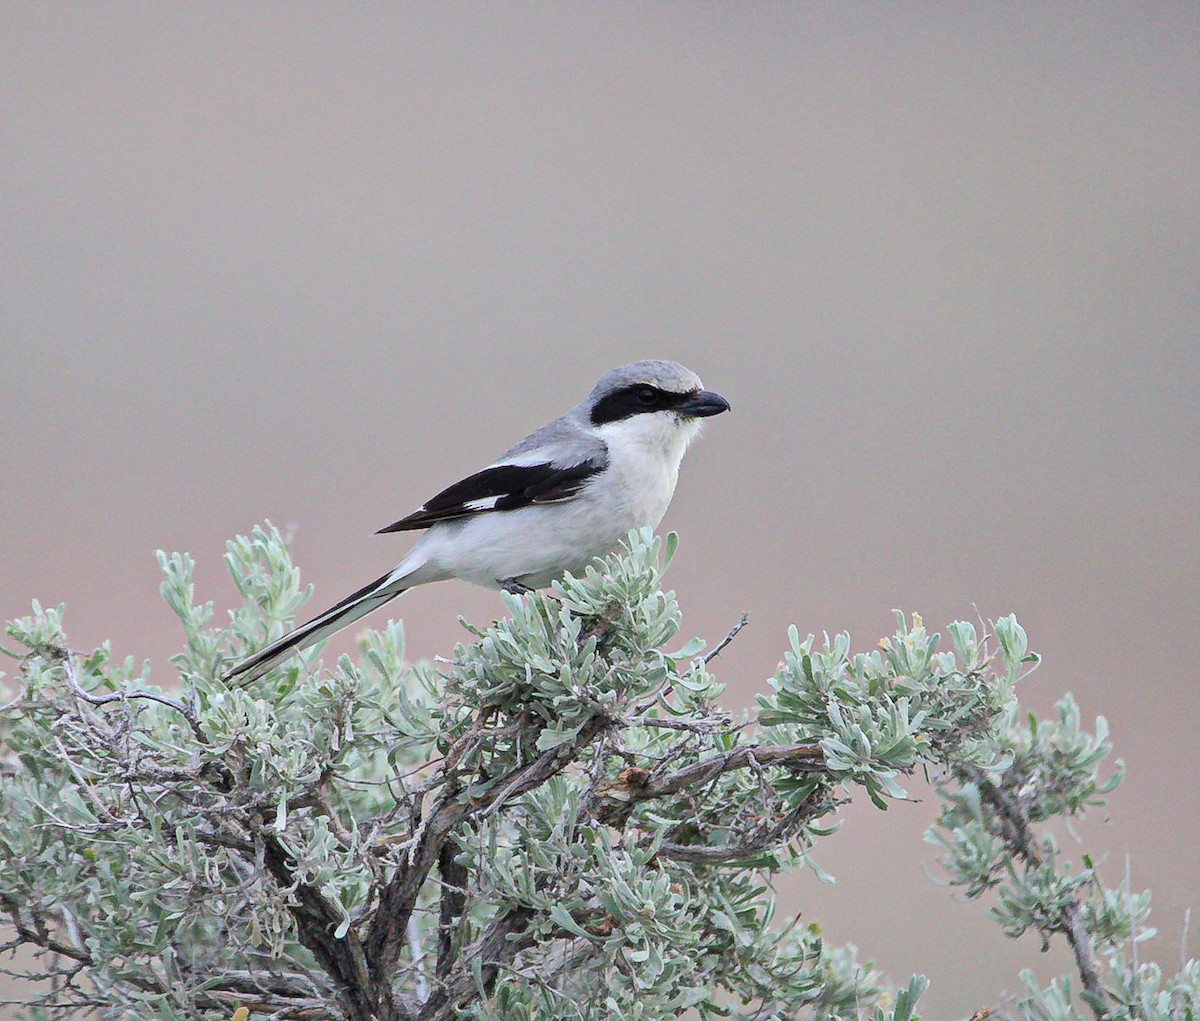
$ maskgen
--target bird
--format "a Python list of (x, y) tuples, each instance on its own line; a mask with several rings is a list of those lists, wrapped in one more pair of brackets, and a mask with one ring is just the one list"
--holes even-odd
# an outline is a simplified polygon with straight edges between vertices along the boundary
[(582, 402), (517, 443), (486, 467), (443, 490), (412, 513), (379, 530), (376, 534), (426, 530), (398, 566), (234, 666), (225, 680), (247, 683), (416, 586), (454, 578), (519, 594), (545, 587), (568, 572), (580, 575), (594, 559), (615, 552), (633, 529), (658, 527), (673, 497), (682, 458), (705, 418), (731, 410), (729, 400), (705, 388), (696, 373), (671, 360), (641, 360), (605, 372)]

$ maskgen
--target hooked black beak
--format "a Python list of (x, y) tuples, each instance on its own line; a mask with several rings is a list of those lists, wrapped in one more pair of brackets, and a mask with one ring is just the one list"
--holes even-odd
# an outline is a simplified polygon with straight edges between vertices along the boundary
[(686, 417), (707, 417), (716, 415), (730, 410), (730, 403), (721, 395), (713, 391), (701, 390), (691, 395), (675, 407), (676, 412)]

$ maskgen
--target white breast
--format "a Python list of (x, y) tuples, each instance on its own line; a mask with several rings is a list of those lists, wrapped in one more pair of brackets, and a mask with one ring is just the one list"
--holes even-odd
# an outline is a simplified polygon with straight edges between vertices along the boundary
[(682, 459), (690, 442), (699, 433), (700, 423), (696, 420), (682, 420), (669, 411), (652, 414), (645, 414), (601, 426), (596, 431), (608, 447), (610, 480), (613, 499), (627, 523), (627, 528), (657, 527), (665, 514), (674, 492)]

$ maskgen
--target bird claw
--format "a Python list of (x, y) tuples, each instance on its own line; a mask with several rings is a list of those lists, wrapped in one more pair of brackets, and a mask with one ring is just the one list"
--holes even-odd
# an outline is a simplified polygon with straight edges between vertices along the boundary
[(506, 578), (502, 579), (497, 579), (497, 583), (502, 590), (514, 595), (525, 595), (534, 591), (533, 589), (520, 583), (513, 578)]

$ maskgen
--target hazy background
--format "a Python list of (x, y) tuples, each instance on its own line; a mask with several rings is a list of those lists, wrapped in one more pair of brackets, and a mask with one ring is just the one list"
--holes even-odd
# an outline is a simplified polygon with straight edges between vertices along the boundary
[[(753, 625), (718, 661), (733, 706), (749, 705), (786, 646), (785, 628), (849, 630), (862, 649), (892, 628), (892, 607), (920, 610), (934, 629), (957, 617), (1017, 612), (1046, 663), (1022, 694), (1040, 712), (1069, 688), (1088, 715), (1108, 714), (1130, 777), (1111, 800), (1112, 826), (1087, 829), (1111, 875), (1154, 887), (1159, 938), (1142, 950), (1174, 965), (1186, 905), (1200, 906), (1196, 629), (1200, 574), (1200, 431), (1197, 314), (1200, 310), (1200, 7), (1194, 4), (1044, 5), (7, 5), (0, 8), (0, 569), (0, 615), (27, 613), (29, 598), (68, 602), (68, 631), (79, 648), (111, 637), (117, 655), (151, 656), (164, 683), (180, 634), (158, 595), (154, 548), (192, 552), (201, 593), (223, 614), (236, 597), (220, 559), (224, 539), (266, 518), (295, 529), (294, 552), (323, 607), (393, 565), (411, 537), (371, 535), (581, 397), (604, 369), (642, 356), (681, 359), (734, 404), (691, 451), (667, 522), (683, 539), (672, 573), (691, 633), (717, 639), (749, 608)], [(1037, 937), (1007, 942), (977, 904), (960, 906), (921, 875), (933, 854), (919, 839), (935, 808), (930, 800), (880, 813), (857, 802), (816, 857), (839, 881), (823, 889), (808, 874), (784, 881), (785, 902), (902, 978), (917, 969), (933, 977), (927, 1017), (958, 1018), (1016, 988), (1019, 967), (1065, 968), (1065, 954), (1040, 957)], [(458, 613), (483, 623), (502, 609), (496, 594), (448, 582), (401, 600), (414, 656), (450, 652)]]

